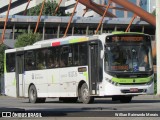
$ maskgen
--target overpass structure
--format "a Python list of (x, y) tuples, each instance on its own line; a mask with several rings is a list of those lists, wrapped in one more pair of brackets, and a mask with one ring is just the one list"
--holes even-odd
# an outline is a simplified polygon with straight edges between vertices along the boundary
[[(18, 35), (22, 33), (22, 31), (34, 31), (37, 22), (38, 16), (24, 16), (14, 15), (8, 17), (8, 21), (6, 29), (5, 38), (4, 42), (8, 45), (13, 47), (14, 41)], [(70, 18), (71, 17), (43, 16), (42, 15), (37, 32), (41, 33), (42, 35), (42, 39), (58, 38), (63, 36), (64, 33)], [(98, 25), (101, 18), (97, 17), (91, 18), (92, 17), (87, 18), (81, 17), (73, 17), (70, 28), (68, 32), (68, 35), (83, 34), (87, 35), (91, 35), (95, 34), (95, 31)], [(99, 31), (99, 33), (107, 33), (115, 31), (125, 31), (127, 27), (130, 22), (131, 18), (104, 18), (103, 22)], [(147, 34), (155, 35), (155, 28), (146, 22), (139, 18), (136, 18), (133, 23), (129, 30), (132, 32), (143, 32)], [(0, 16), (0, 28), (2, 31), (4, 24), (4, 16)], [(12, 42), (10, 41), (13, 40)]]

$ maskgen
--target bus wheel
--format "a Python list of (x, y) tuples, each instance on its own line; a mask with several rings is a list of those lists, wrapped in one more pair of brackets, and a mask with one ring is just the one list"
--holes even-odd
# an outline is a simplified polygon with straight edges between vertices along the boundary
[(36, 103), (41, 100), (37, 98), (37, 91), (34, 85), (31, 85), (29, 89), (29, 102), (34, 103)]
[(131, 102), (132, 98), (132, 96), (121, 96), (120, 98), (120, 102), (123, 103), (127, 103)]
[(83, 85), (82, 83), (80, 94), (81, 102), (83, 102), (85, 104), (93, 103), (94, 101), (94, 97), (93, 97), (89, 95), (89, 91), (88, 87), (86, 83), (84, 83)]

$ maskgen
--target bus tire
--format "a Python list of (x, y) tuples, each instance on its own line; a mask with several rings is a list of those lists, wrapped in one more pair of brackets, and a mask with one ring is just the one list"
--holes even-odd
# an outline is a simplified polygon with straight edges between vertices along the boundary
[(37, 98), (37, 91), (35, 86), (33, 85), (31, 85), (29, 89), (29, 102), (31, 103), (35, 103), (40, 102), (40, 99)]
[(85, 104), (93, 103), (94, 101), (94, 97), (90, 96), (88, 87), (86, 83), (83, 83), (81, 87), (80, 95), (81, 101), (82, 102)]
[(121, 96), (120, 98), (120, 102), (123, 103), (130, 103), (132, 99), (132, 96)]

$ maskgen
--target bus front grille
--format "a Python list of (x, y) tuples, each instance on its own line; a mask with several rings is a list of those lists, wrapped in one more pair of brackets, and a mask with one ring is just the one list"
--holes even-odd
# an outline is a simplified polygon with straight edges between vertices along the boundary
[(126, 90), (121, 90), (122, 93), (146, 93), (147, 91), (147, 89), (139, 89), (136, 91), (132, 91), (129, 89), (124, 89)]

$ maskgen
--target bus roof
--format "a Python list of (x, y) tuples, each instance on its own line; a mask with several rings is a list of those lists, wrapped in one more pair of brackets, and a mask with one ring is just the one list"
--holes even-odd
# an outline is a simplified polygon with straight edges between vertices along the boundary
[[(62, 45), (75, 43), (87, 41), (94, 40), (100, 38), (100, 36), (107, 37), (105, 36), (111, 35), (126, 34), (142, 34), (144, 33), (132, 32), (124, 32), (119, 31), (115, 32), (109, 33), (104, 33), (100, 35), (84, 36), (70, 36), (62, 38), (58, 38), (46, 40), (39, 41), (35, 43), (32, 45), (27, 46), (18, 48), (11, 49), (5, 50), (5, 53), (15, 52), (29, 50), (41, 48), (54, 46), (58, 46)], [(144, 35), (146, 35), (145, 33)]]
[(146, 35), (144, 33), (140, 32), (129, 32), (117, 31), (113, 31), (112, 33), (113, 35), (122, 34), (141, 34)]
[(98, 36), (67, 36), (69, 37), (62, 38), (58, 38), (46, 40), (39, 41), (35, 43), (32, 45), (27, 46), (18, 48), (11, 49), (5, 50), (5, 53), (15, 52), (18, 51), (16, 52), (21, 51), (30, 50), (34, 49), (47, 47), (54, 46), (58, 46), (62, 45), (75, 43), (87, 41), (92, 40), (94, 40), (98, 38)]
[(67, 36), (69, 37), (59, 38), (58, 38), (46, 40), (39, 41), (33, 44), (34, 45), (39, 45), (48, 44), (52, 44), (54, 42), (62, 42), (71, 40), (81, 38), (87, 38), (87, 36)]

